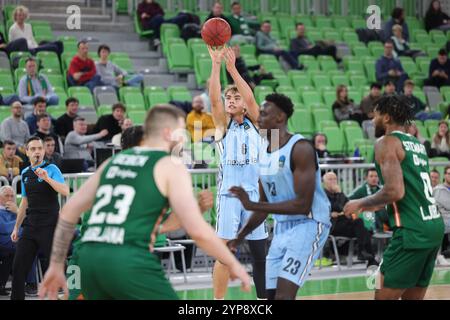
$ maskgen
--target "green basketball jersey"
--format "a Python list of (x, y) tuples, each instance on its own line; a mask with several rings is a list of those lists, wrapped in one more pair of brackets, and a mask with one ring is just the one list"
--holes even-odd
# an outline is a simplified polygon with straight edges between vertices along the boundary
[(150, 244), (153, 244), (155, 234), (164, 217), (168, 207), (168, 199), (161, 194), (154, 181), (154, 167), (159, 160), (169, 154), (165, 152), (138, 147), (124, 151), (113, 157), (105, 167), (101, 175), (99, 186), (96, 193), (96, 197), (92, 208), (83, 224), (81, 243), (95, 242), (116, 245), (130, 245), (148, 250)]
[[(429, 173), (428, 157), (424, 146), (414, 137), (410, 135), (399, 131), (391, 132), (391, 135), (397, 137), (402, 143), (403, 148), (405, 152), (405, 157), (401, 163), (405, 192), (404, 197), (398, 202), (388, 205), (389, 222), (392, 228), (403, 228), (403, 244), (404, 248), (429, 248), (440, 245), (442, 241), (444, 233), (444, 224), (435, 204)], [(379, 164), (376, 162), (376, 168), (382, 182), (384, 181)]]

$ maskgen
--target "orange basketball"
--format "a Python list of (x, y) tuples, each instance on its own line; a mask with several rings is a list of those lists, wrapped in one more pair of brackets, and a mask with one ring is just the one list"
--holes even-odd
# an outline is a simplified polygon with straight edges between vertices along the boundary
[(205, 23), (202, 28), (201, 35), (206, 44), (211, 46), (216, 47), (222, 46), (230, 40), (231, 36), (231, 28), (227, 21), (221, 18), (212, 18)]

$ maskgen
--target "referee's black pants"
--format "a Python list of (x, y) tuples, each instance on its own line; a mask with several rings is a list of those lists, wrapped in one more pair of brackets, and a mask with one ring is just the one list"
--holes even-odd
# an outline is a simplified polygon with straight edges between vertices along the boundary
[(13, 264), (13, 275), (11, 296), (11, 300), (25, 300), (25, 283), (27, 275), (31, 268), (34, 260), (38, 253), (42, 256), (41, 263), (43, 274), (47, 269), (50, 258), (55, 225), (47, 226), (30, 226), (28, 225), (23, 227), (22, 235), (18, 242), (15, 256)]

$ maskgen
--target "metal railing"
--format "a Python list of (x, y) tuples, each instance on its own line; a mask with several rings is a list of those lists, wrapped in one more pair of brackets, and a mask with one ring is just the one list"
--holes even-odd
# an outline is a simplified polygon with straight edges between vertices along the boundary
[[(365, 171), (370, 168), (373, 168), (375, 164), (366, 163), (362, 164), (320, 164), (320, 168), (323, 173), (331, 171), (335, 172), (337, 176), (343, 193), (348, 194), (364, 182)], [(203, 189), (214, 189), (216, 185), (218, 169), (190, 169), (189, 172), (190, 172), (195, 193), (196, 193)], [(73, 195), (80, 187), (93, 173), (80, 173), (78, 174), (64, 174), (65, 182), (70, 188)], [(429, 166), (430, 170), (434, 168), (446, 167), (450, 162), (430, 162)], [(11, 184), (14, 191), (16, 191), (18, 183), (22, 180), (20, 175), (14, 178)], [(0, 177), (0, 186), (10, 185), (9, 181), (4, 177)], [(66, 197), (60, 196), (60, 201), (61, 205), (64, 205), (68, 198)]]

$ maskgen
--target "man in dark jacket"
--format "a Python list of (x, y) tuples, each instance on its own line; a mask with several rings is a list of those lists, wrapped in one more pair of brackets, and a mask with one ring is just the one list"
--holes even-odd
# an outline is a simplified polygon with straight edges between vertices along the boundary
[(448, 58), (447, 50), (441, 49), (438, 54), (437, 58), (433, 59), (430, 64), (429, 71), (429, 78), (425, 81), (425, 85), (430, 86), (434, 86), (439, 88), (443, 86), (450, 86), (450, 80), (449, 78), (450, 74), (450, 62)]

